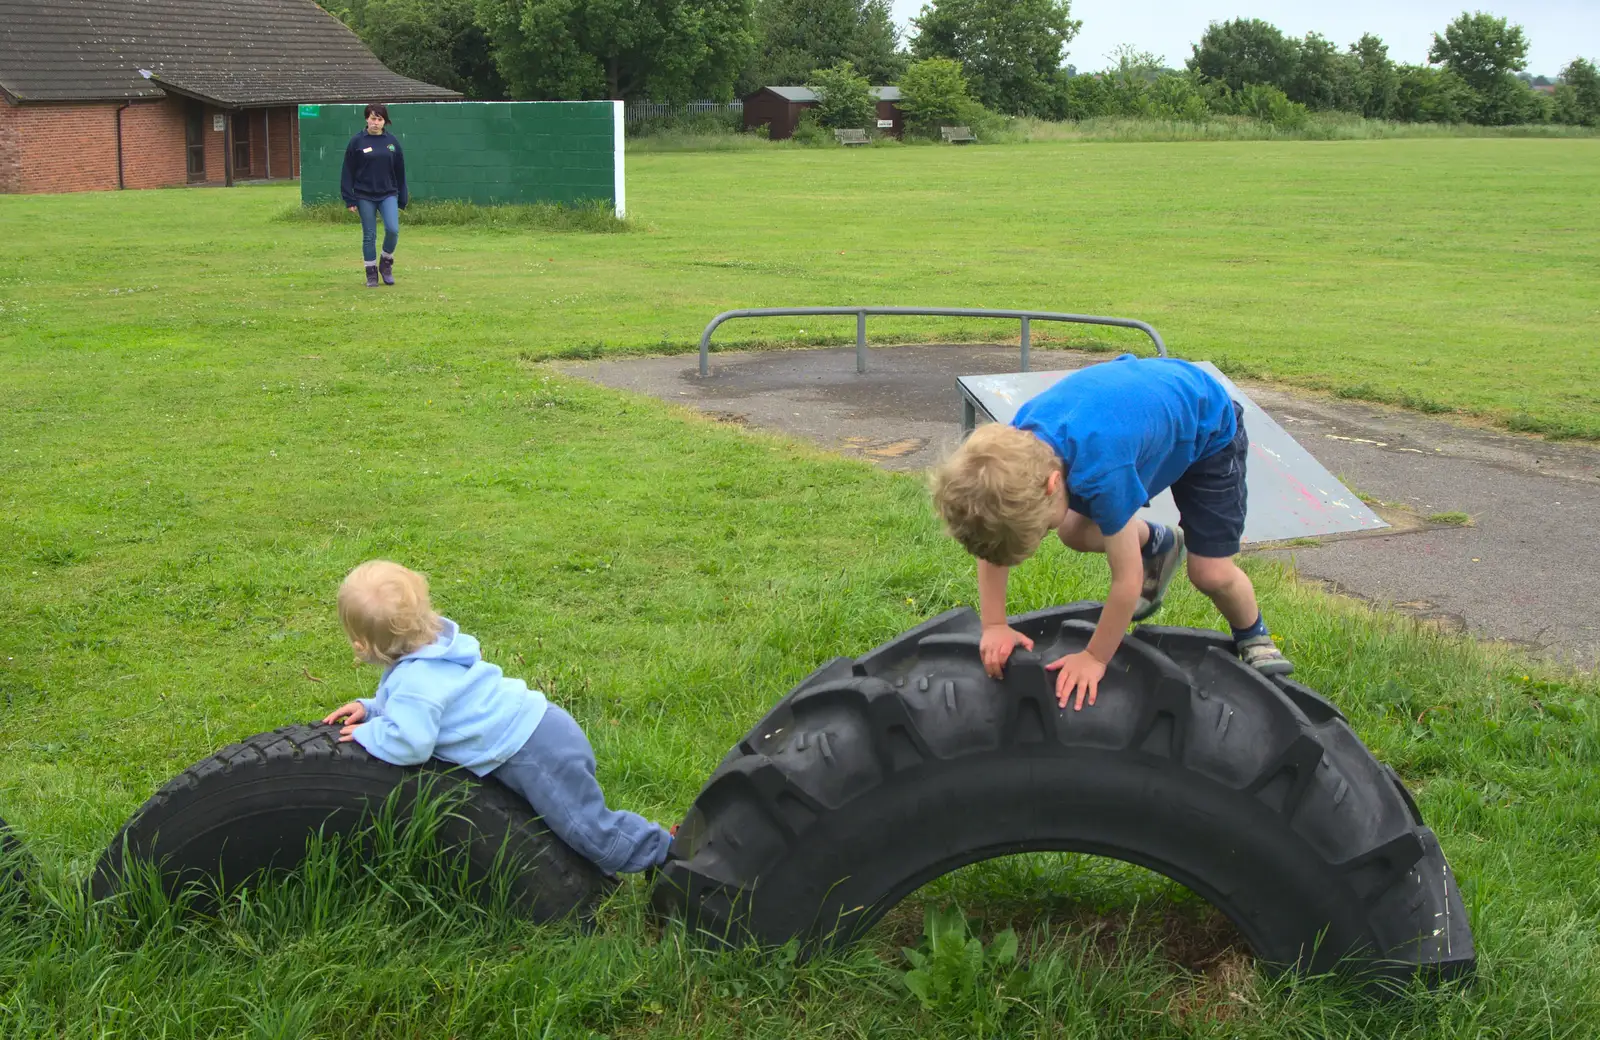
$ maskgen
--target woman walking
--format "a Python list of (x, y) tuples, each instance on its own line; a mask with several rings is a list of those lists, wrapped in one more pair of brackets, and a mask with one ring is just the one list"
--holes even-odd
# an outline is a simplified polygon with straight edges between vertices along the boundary
[[(398, 239), (399, 210), (406, 208), (408, 202), (403, 153), (397, 139), (388, 132), (389, 118), (387, 107), (382, 104), (368, 104), (365, 108), (366, 129), (353, 137), (347, 146), (342, 170), (341, 195), (348, 210), (359, 213), (363, 230), (363, 250), (367, 287), (378, 287), (380, 274), (384, 284), (394, 285), (393, 271), (394, 251)], [(383, 221), (385, 233), (381, 258), (376, 248), (376, 225), (379, 215)]]

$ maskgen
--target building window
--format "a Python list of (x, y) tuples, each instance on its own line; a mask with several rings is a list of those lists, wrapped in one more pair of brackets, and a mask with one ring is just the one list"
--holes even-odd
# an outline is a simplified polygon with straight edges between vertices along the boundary
[(190, 101), (187, 106), (186, 117), (186, 163), (187, 177), (190, 182), (203, 181), (206, 175), (205, 164), (205, 140), (204, 107), (200, 102)]
[(249, 177), (251, 170), (250, 147), (250, 119), (248, 113), (240, 112), (233, 115), (234, 172), (236, 177)]

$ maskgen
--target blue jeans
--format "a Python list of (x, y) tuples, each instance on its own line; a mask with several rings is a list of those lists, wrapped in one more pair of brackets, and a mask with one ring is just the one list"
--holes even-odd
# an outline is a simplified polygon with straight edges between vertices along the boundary
[(667, 830), (637, 814), (608, 808), (595, 775), (595, 758), (587, 736), (567, 712), (552, 704), (523, 748), (489, 774), (526, 799), (556, 836), (608, 874), (638, 872), (664, 862), (672, 839)]
[(362, 199), (356, 200), (363, 231), (363, 254), (365, 262), (369, 264), (376, 263), (378, 258), (375, 246), (377, 217), (381, 213), (385, 231), (382, 252), (392, 256), (397, 242), (399, 227), (399, 210), (397, 196), (389, 196), (378, 202)]

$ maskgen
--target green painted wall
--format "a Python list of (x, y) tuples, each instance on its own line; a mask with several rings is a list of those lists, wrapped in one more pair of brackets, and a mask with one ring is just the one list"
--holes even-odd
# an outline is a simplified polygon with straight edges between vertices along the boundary
[[(466, 200), (481, 204), (552, 202), (567, 203), (598, 199), (610, 201), (621, 215), (626, 208), (623, 196), (621, 102), (472, 102), (390, 104), (391, 132), (402, 143), (410, 198)], [(303, 204), (338, 200), (344, 150), (351, 136), (364, 130), (362, 105), (301, 105), (299, 121)]]

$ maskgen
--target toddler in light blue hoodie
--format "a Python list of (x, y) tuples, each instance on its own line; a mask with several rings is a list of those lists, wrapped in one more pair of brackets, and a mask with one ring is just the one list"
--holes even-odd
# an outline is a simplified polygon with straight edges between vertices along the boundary
[(433, 757), (461, 766), (478, 776), (492, 776), (525, 798), (556, 835), (607, 873), (640, 872), (664, 862), (671, 842), (669, 831), (635, 813), (608, 809), (595, 776), (595, 759), (589, 740), (568, 713), (480, 657), (479, 642), (431, 609), (426, 578), (398, 564), (378, 559), (357, 566), (342, 583), (337, 598), (339, 617), (358, 659), (384, 668), (375, 696), (351, 701), (326, 716), (324, 723), (342, 723), (340, 741), (355, 741), (380, 760), (403, 766), (419, 764)]

